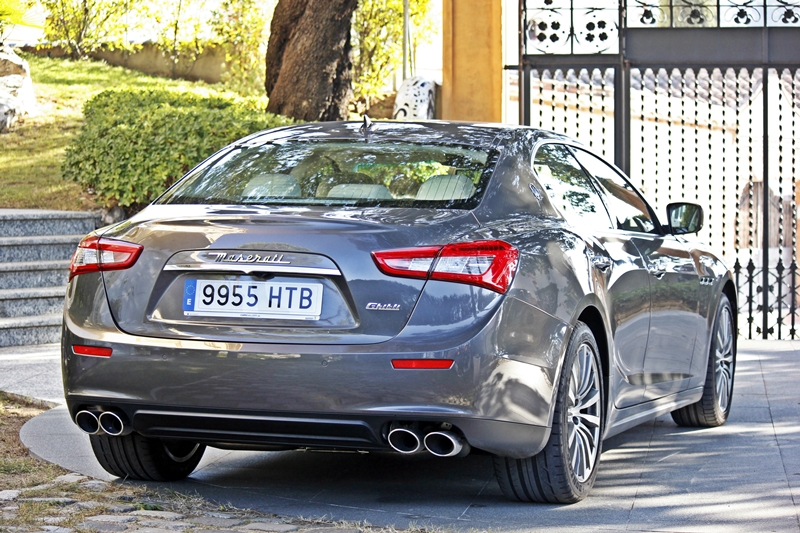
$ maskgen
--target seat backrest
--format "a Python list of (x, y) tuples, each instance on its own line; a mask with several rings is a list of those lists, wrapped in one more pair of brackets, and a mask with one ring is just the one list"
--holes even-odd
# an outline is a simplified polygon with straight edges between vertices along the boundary
[(337, 185), (331, 188), (327, 195), (328, 198), (359, 199), (393, 199), (389, 190), (385, 185), (369, 184), (360, 184), (348, 183)]
[(301, 190), (296, 179), (291, 176), (284, 174), (262, 174), (251, 179), (247, 184), (243, 192), (243, 197), (247, 199), (269, 197), (298, 198), (302, 196)]
[(433, 176), (423, 183), (416, 195), (416, 200), (438, 201), (461, 200), (470, 198), (476, 190), (471, 179), (465, 176), (456, 174), (454, 175), (439, 175)]

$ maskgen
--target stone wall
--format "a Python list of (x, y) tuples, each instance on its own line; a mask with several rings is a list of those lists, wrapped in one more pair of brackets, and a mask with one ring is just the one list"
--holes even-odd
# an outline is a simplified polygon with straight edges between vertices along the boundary
[[(162, 53), (153, 43), (144, 43), (136, 52), (118, 51), (100, 51), (90, 54), (91, 58), (103, 60), (112, 65), (121, 66), (149, 74), (165, 77), (172, 77), (172, 63), (169, 57)], [(194, 81), (201, 80), (210, 83), (219, 83), (225, 70), (224, 61), (224, 51), (214, 47), (208, 47), (199, 57), (196, 61), (179, 61), (175, 69), (175, 77)], [(67, 51), (58, 47), (39, 48), (35, 47), (21, 47), (24, 51), (47, 57), (63, 57), (68, 55)]]

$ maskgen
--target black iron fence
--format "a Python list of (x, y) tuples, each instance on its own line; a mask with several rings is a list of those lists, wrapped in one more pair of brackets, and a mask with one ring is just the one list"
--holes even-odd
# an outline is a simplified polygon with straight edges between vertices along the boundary
[(734, 269), (739, 290), (740, 334), (748, 338), (794, 338), (798, 337), (797, 252), (798, 149), (800, 110), (800, 1), (672, 0), (640, 0), (593, 2), (582, 0), (520, 0), (520, 30), (521, 122), (570, 134), (617, 163), (641, 188), (661, 214), (668, 203), (684, 199), (702, 204), (706, 211), (706, 224), (700, 239), (711, 244)]

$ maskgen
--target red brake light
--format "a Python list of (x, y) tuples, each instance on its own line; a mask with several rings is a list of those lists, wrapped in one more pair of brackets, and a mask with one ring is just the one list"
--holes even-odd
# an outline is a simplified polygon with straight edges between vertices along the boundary
[(69, 280), (77, 275), (92, 272), (127, 269), (134, 264), (143, 250), (143, 246), (116, 240), (94, 236), (88, 236), (81, 241), (71, 260)]
[(372, 253), (373, 258), (380, 270), (386, 274), (403, 277), (410, 277), (427, 279), (434, 260), (442, 247), (440, 246), (425, 247), (380, 251)]
[(454, 360), (450, 359), (392, 359), (392, 365), (394, 369), (449, 369), (453, 366)]
[(94, 346), (78, 345), (73, 345), (72, 349), (74, 354), (79, 355), (98, 357), (110, 357), (112, 354), (112, 348)]
[(501, 240), (489, 240), (415, 248), (390, 250), (373, 252), (372, 256), (379, 269), (387, 275), (458, 282), (483, 287), (502, 294), (506, 292), (516, 271), (518, 260), (518, 250), (513, 246)]

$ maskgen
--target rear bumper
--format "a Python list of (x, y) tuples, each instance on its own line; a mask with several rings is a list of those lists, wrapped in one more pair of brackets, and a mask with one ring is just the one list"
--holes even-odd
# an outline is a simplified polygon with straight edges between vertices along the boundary
[[(400, 338), (374, 345), (317, 345), (242, 343), (138, 337), (121, 332), (114, 324), (103, 298), (98, 297), (90, 315), (79, 319), (67, 312), (62, 342), (62, 361), (66, 401), (73, 416), (81, 409), (122, 411), (136, 430), (144, 435), (197, 440), (216, 446), (255, 449), (281, 446), (337, 449), (390, 450), (385, 437), (391, 422), (408, 422), (423, 425), (448, 423), (462, 433), (472, 447), (508, 457), (527, 457), (538, 453), (548, 439), (557, 357), (548, 357), (561, 342), (562, 326), (543, 314), (525, 321), (538, 326), (541, 332), (529, 326), (533, 339), (548, 339), (550, 344), (540, 347), (544, 356), (530, 357), (524, 346), (498, 342), (498, 313), (478, 334), (449, 348), (418, 349), (423, 342)], [(453, 359), (454, 363), (449, 370), (394, 370), (391, 360), (399, 358)], [(104, 346), (113, 350), (111, 357), (90, 357), (73, 354), (72, 345)], [(529, 360), (551, 363), (533, 365)]]
[(327, 413), (289, 413), (175, 408), (123, 402), (110, 399), (72, 396), (67, 403), (71, 413), (86, 409), (95, 411), (113, 410), (124, 415), (134, 431), (149, 437), (185, 439), (224, 449), (268, 450), (302, 448), (343, 450), (391, 451), (387, 438), (390, 425), (397, 422), (417, 423), (421, 427), (440, 428), (442, 423), (449, 423), (457, 433), (462, 434), (473, 447), (508, 456), (525, 457), (537, 454), (549, 436), (549, 428), (508, 422), (462, 417), (433, 416), (415, 413), (398, 416), (384, 414), (334, 415)]

